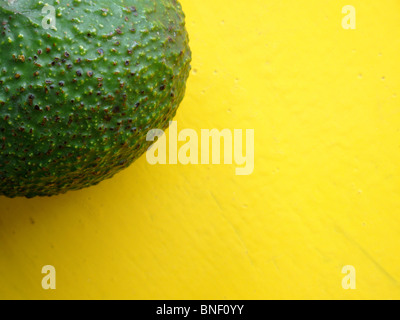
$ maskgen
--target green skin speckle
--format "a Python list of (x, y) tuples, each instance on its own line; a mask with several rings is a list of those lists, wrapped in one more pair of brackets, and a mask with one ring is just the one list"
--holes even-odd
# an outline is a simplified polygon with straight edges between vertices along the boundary
[[(147, 150), (151, 143), (146, 140), (147, 131), (154, 128), (165, 129), (174, 116), (185, 92), (185, 84), (189, 74), (191, 57), (182, 9), (177, 0), (63, 0), (49, 1), (23, 0), (0, 0), (0, 194), (10, 197), (23, 196), (27, 197), (50, 196), (95, 185), (127, 167)], [(42, 26), (43, 14), (42, 9), (46, 3), (56, 8), (56, 28), (46, 30)]]

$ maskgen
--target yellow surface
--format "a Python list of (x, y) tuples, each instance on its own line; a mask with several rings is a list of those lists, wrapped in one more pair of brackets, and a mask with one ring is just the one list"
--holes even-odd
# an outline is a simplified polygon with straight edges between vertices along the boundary
[[(255, 129), (255, 170), (252, 176), (235, 176), (235, 165), (149, 165), (144, 156), (126, 171), (96, 187), (49, 199), (0, 199), (0, 298), (54, 298), (195, 299), (247, 299), (318, 298), (323, 299), (400, 298), (400, 28), (400, 0), (360, 0), (344, 1), (322, 0), (250, 0), (246, 1), (206, 0), (182, 0), (194, 55), (192, 74), (188, 83), (188, 91), (177, 117), (179, 129)], [(41, 269), (44, 265), (53, 265), (57, 272), (57, 290), (43, 290)], [(342, 29), (342, 7), (350, 4), (357, 9), (357, 30)], [(342, 289), (342, 268), (347, 264), (356, 268), (357, 290)]]

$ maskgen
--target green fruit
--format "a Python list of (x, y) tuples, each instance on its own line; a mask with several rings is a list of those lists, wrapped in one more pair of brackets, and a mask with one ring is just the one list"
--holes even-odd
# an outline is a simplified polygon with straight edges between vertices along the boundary
[(49, 196), (94, 185), (124, 169), (145, 152), (152, 143), (145, 140), (148, 131), (155, 128), (166, 130), (184, 96), (186, 81), (189, 75), (191, 55), (182, 9), (177, 0), (62, 0), (48, 1), (49, 5), (55, 8), (55, 26), (48, 28), (52, 23), (45, 16), (51, 13), (45, 2), (36, 0), (0, 0), (0, 194), (10, 197), (23, 196)]

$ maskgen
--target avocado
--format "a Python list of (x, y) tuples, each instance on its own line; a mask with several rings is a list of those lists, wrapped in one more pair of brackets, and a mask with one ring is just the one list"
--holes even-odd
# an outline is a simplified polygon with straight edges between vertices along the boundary
[[(147, 150), (153, 142), (145, 140), (149, 130), (167, 128), (184, 96), (190, 69), (191, 55), (184, 14), (178, 0), (57, 0), (53, 1), (23, 0), (0, 0), (0, 194), (9, 197), (25, 196), (29, 198), (37, 196), (51, 196), (95, 185), (127, 167)], [(53, 9), (55, 17), (52, 21), (47, 15)]]

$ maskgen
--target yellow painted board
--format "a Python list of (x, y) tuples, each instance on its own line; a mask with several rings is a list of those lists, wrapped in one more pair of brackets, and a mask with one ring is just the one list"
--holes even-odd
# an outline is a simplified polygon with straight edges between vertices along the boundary
[[(186, 16), (193, 54), (192, 68), (185, 99), (177, 115), (178, 129), (251, 129), (255, 131), (255, 166), (253, 174), (241, 177), (235, 174), (236, 165), (150, 165), (144, 156), (127, 170), (95, 187), (51, 198), (19, 199), (0, 198), (0, 298), (5, 299), (400, 299), (400, 293), (400, 0), (305, 0), (235, 0), (181, 0)], [(56, 268), (56, 290), (43, 290), (41, 268), (50, 264)], [(344, 290), (342, 267), (352, 265), (356, 273), (356, 289)], [(356, 29), (344, 29), (342, 7), (352, 5), (356, 10)]]

